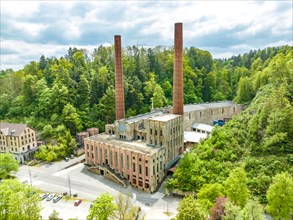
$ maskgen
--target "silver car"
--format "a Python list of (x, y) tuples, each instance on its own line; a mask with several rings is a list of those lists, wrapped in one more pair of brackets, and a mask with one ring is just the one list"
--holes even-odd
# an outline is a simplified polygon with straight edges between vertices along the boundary
[(52, 200), (55, 195), (56, 194), (50, 194), (47, 198), (46, 200), (48, 201)]
[(53, 199), (53, 202), (56, 203), (62, 198), (62, 195), (59, 195)]

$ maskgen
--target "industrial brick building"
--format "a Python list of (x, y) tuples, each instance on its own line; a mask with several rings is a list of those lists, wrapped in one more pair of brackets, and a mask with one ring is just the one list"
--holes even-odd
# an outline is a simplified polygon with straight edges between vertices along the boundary
[(129, 184), (145, 191), (154, 192), (163, 180), (168, 170), (180, 159), (180, 154), (184, 153), (184, 130), (188, 131), (192, 131), (192, 126), (195, 122), (199, 123), (212, 124), (214, 119), (219, 119), (230, 118), (241, 111), (241, 106), (231, 102), (211, 103), (207, 104), (183, 105), (183, 63), (182, 59), (183, 53), (183, 40), (182, 23), (175, 23), (174, 53), (174, 73), (173, 96), (173, 107), (154, 111), (125, 119), (123, 79), (121, 56), (121, 36), (114, 36), (115, 58), (115, 78), (116, 110), (116, 121), (112, 124), (105, 125), (105, 133), (86, 138), (84, 139), (85, 155), (85, 163), (89, 165), (91, 170), (96, 173), (104, 176), (122, 184), (125, 186)]
[(25, 124), (16, 124), (0, 122), (0, 153), (4, 153), (9, 152), (13, 154), (16, 160), (17, 159), (20, 163), (24, 163), (25, 160), (33, 158), (33, 156), (34, 152), (38, 149), (37, 144), (36, 135), (36, 131)]

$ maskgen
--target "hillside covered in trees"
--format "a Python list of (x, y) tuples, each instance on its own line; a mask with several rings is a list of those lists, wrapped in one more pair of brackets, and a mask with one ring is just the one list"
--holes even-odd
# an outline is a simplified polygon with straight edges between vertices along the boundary
[(237, 94), (235, 100), (242, 102), (247, 102), (253, 99), (250, 105), (241, 114), (236, 116), (227, 124), (223, 128), (217, 127), (213, 129), (212, 136), (198, 145), (191, 153), (185, 154), (172, 178), (168, 183), (169, 188), (176, 188), (186, 191), (191, 191), (198, 192), (205, 184), (224, 183), (229, 175), (230, 171), (237, 167), (243, 167), (247, 175), (247, 185), (251, 194), (259, 198), (261, 202), (266, 202), (266, 193), (272, 181), (272, 177), (283, 172), (293, 173), (293, 110), (292, 106), (293, 96), (293, 50), (288, 50), (284, 51), (280, 50), (274, 57), (264, 62), (257, 58), (252, 64), (246, 75), (241, 77), (238, 84)]

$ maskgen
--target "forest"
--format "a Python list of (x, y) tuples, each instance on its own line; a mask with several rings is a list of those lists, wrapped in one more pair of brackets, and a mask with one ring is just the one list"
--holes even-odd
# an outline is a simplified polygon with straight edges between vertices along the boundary
[[(184, 104), (231, 100), (244, 105), (247, 109), (223, 127), (214, 129), (211, 137), (198, 145), (193, 152), (184, 155), (173, 178), (169, 180), (167, 185), (170, 190), (176, 188), (186, 191), (199, 192), (201, 188), (207, 184), (223, 184), (228, 177), (232, 168), (242, 167), (246, 173), (248, 180), (247, 185), (251, 195), (258, 197), (261, 202), (266, 202), (266, 193), (272, 181), (272, 177), (287, 170), (292, 176), (293, 168), (293, 110), (292, 106), (293, 96), (293, 48), (289, 46), (283, 46), (251, 51), (242, 55), (234, 56), (228, 59), (214, 59), (209, 52), (192, 47), (184, 49)], [(0, 121), (20, 123), (26, 123), (37, 130), (41, 138), (46, 141), (46, 146), (41, 146), (40, 151), (36, 154), (37, 158), (49, 161), (57, 160), (72, 152), (76, 145), (74, 138), (76, 133), (90, 127), (97, 127), (102, 132), (106, 123), (112, 123), (115, 119), (114, 66), (114, 47), (98, 46), (91, 55), (85, 49), (70, 48), (64, 57), (58, 58), (41, 56), (38, 62), (33, 61), (26, 65), (21, 70), (15, 71), (9, 69), (0, 71)], [(123, 49), (123, 65), (125, 93), (126, 117), (150, 111), (152, 99), (155, 108), (172, 105), (173, 63), (173, 49), (159, 46), (150, 48), (131, 46)]]

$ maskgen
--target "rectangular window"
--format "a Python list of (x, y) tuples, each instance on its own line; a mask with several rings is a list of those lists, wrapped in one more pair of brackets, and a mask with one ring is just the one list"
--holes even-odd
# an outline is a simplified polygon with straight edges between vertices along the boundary
[(133, 163), (133, 172), (135, 172), (135, 163)]
[(124, 167), (123, 158), (123, 154), (121, 154), (121, 166), (122, 170)]
[(202, 112), (200, 112), (200, 117), (202, 117)]
[(139, 165), (139, 174), (142, 174), (142, 167), (143, 166)]
[(213, 110), (212, 111), (211, 109), (210, 114), (213, 115)]
[(118, 165), (118, 154), (119, 153), (115, 152), (115, 157), (116, 163), (115, 164), (117, 168)]
[(108, 158), (107, 149), (104, 150), (104, 156), (106, 160)]
[(224, 114), (224, 108), (222, 108), (222, 114)]
[(160, 136), (162, 136), (162, 130), (160, 130)]
[(112, 165), (112, 151), (110, 151), (110, 165)]
[(148, 167), (145, 167), (145, 175), (148, 176)]
[(162, 170), (162, 161), (160, 161), (160, 170)]
[(157, 135), (157, 130), (155, 130), (155, 135)]
[(152, 134), (152, 129), (150, 129), (150, 134)]
[(129, 155), (127, 155), (127, 162), (126, 160), (127, 169), (129, 169)]
[(102, 158), (102, 148), (100, 148), (100, 162), (101, 164), (103, 159)]
[(155, 175), (155, 166), (153, 166), (153, 175)]

